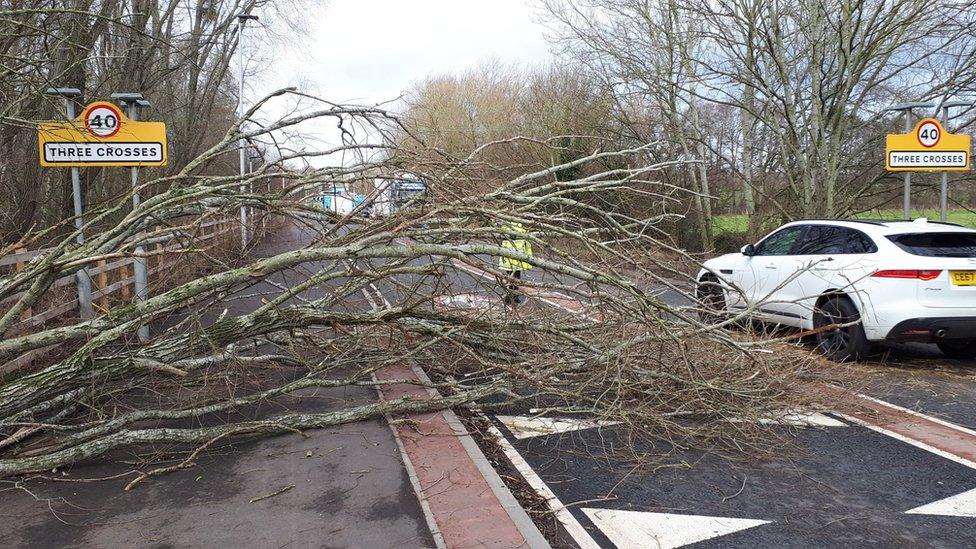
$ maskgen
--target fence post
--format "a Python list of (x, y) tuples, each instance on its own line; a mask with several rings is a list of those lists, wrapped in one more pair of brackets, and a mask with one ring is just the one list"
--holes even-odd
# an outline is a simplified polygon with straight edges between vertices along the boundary
[(122, 281), (125, 281), (121, 289), (122, 297), (125, 301), (129, 301), (131, 297), (131, 293), (130, 284), (127, 282), (129, 278), (129, 266), (131, 263), (131, 261), (127, 261), (122, 264), (119, 269)]
[[(21, 312), (20, 317), (21, 321), (26, 321), (33, 316), (32, 308), (28, 308)], [(24, 269), (26, 265), (26, 261), (17, 261), (15, 265), (15, 270), (19, 272)], [(18, 254), (22, 254), (27, 252), (27, 248), (18, 248), (13, 251)]]
[(103, 312), (108, 312), (109, 308), (108, 291), (107, 293), (108, 283), (108, 277), (106, 267), (106, 261), (103, 259), (98, 262), (98, 285), (100, 290), (99, 305)]
[[(156, 270), (161, 271), (165, 264), (165, 245), (162, 241), (155, 243), (155, 249), (157, 256)], [(159, 233), (159, 226), (157, 226), (156, 232)]]

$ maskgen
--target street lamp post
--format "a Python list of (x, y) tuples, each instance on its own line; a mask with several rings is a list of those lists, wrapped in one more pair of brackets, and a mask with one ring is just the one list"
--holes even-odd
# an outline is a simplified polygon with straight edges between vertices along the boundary
[[(915, 108), (932, 108), (936, 105), (932, 103), (916, 102), (897, 105), (887, 110), (904, 111), (905, 132), (908, 133), (912, 131), (912, 110)], [(906, 221), (911, 219), (911, 172), (907, 170), (904, 174), (903, 197), (903, 217)]]
[[(238, 105), (238, 115), (240, 122), (239, 130), (241, 134), (239, 141), (239, 168), (241, 177), (240, 192), (242, 196), (247, 190), (247, 186), (244, 180), (247, 172), (246, 144), (243, 134), (244, 100), (243, 102), (245, 71), (244, 50), (243, 45), (244, 29), (248, 20), (258, 20), (258, 16), (244, 13), (237, 16), (239, 24), (238, 29), (238, 43), (240, 67), (240, 83)], [(248, 239), (248, 213), (246, 207), (242, 200), (240, 208), (241, 238), (242, 253), (246, 248)]]
[[(70, 167), (72, 186), (74, 217), (74, 225), (76, 229), (76, 241), (79, 245), (83, 245), (85, 241), (83, 229), (83, 204), (80, 179), (80, 171), (78, 167)], [(78, 293), (79, 311), (80, 317), (84, 320), (91, 319), (93, 315), (92, 297), (91, 293), (92, 282), (86, 267), (81, 267), (76, 274)], [(76, 88), (49, 88), (44, 92), (48, 95), (61, 97), (65, 100), (66, 114), (68, 120), (73, 121), (76, 117), (74, 99), (81, 96), (81, 91)]]
[[(133, 267), (134, 274), (135, 300), (145, 302), (148, 298), (148, 274), (147, 261), (145, 257), (145, 250), (140, 240), (136, 246)], [(127, 116), (132, 120), (139, 120), (140, 109), (150, 107), (150, 102), (140, 93), (113, 93), (110, 97), (124, 104), (127, 109)], [(132, 203), (135, 210), (141, 202), (141, 197), (138, 191), (139, 177), (139, 170), (138, 166), (131, 166), (130, 171), (131, 184), (133, 189)], [(149, 325), (141, 325), (138, 330), (138, 337), (141, 342), (149, 341)]]

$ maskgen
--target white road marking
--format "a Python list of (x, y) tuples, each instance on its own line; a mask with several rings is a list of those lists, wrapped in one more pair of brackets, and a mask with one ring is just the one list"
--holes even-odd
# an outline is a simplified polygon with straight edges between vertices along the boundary
[(558, 433), (568, 432), (615, 425), (621, 423), (614, 421), (602, 421), (567, 418), (561, 419), (538, 417), (537, 418), (520, 416), (501, 416), (494, 416), (505, 425), (517, 439), (522, 439)]
[(483, 270), (469, 265), (459, 260), (452, 258), (451, 261), (455, 266), (469, 273), (474, 274), (486, 279), (495, 280), (496, 278), (495, 276)]
[(535, 491), (542, 497), (546, 499), (550, 509), (581, 549), (600, 549), (600, 547), (572, 514), (536, 473), (498, 429), (494, 425), (490, 425), (489, 431), (496, 439), (506, 456), (516, 469)]
[(911, 514), (938, 515), (948, 516), (971, 517), (976, 518), (976, 488), (950, 497), (917, 507), (904, 513)]
[(460, 294), (435, 296), (435, 301), (439, 306), (463, 309), (485, 309), (487, 310), (499, 308), (501, 304), (487, 295), (471, 293), (464, 293)]
[(761, 520), (659, 513), (589, 508), (581, 509), (619, 549), (671, 549), (729, 534), (769, 523), (770, 521)]
[(798, 427), (847, 427), (847, 424), (823, 413), (817, 412), (791, 411), (780, 416), (760, 419), (758, 423), (773, 425), (786, 425)]

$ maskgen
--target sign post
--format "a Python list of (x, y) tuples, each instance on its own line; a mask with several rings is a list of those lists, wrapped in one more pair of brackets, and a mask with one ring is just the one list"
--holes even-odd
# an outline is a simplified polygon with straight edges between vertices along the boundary
[[(910, 205), (911, 207), (911, 172), (907, 170), (904, 174), (903, 203), (903, 219), (907, 221), (911, 220)], [(905, 133), (909, 133), (911, 130), (912, 107), (910, 105), (905, 112)]]
[[(940, 222), (947, 222), (948, 194), (948, 172), (943, 170), (941, 173), (940, 198)], [(943, 106), (943, 119), (947, 125), (948, 124), (949, 118), (949, 110), (948, 106)], [(967, 157), (970, 150), (968, 142), (966, 147)]]
[[(947, 217), (948, 178), (947, 171), (969, 171), (971, 163), (971, 137), (966, 134), (952, 134), (946, 131), (937, 118), (926, 118), (917, 122), (912, 130), (908, 130), (907, 125), (905, 134), (889, 134), (886, 139), (886, 148), (885, 167), (890, 172), (930, 171), (943, 172), (940, 193), (940, 220), (945, 221)], [(909, 204), (910, 179), (906, 177), (905, 215), (908, 220), (910, 202)], [(943, 105), (943, 116), (947, 121), (949, 107), (958, 105), (948, 103)], [(911, 106), (905, 116), (907, 121)]]
[[(93, 311), (91, 289), (92, 283), (87, 268), (83, 267), (76, 272), (80, 319), (87, 320), (93, 318)], [(85, 241), (83, 229), (83, 202), (81, 193), (80, 174), (78, 167), (72, 167), (70, 171), (71, 178), (74, 215), (74, 223), (76, 231), (76, 241), (79, 245), (83, 245)], [(81, 95), (80, 89), (72, 88), (49, 88), (45, 94), (63, 97), (65, 101), (67, 120), (75, 120), (75, 108), (73, 99)]]
[[(88, 105), (76, 119), (72, 100), (67, 101), (67, 121), (41, 122), (38, 126), (39, 161), (42, 167), (69, 167), (71, 171), (78, 244), (84, 244), (81, 197), (79, 167), (130, 167), (131, 182), (134, 188), (138, 185), (138, 168), (144, 166), (165, 166), (167, 162), (167, 144), (165, 123), (138, 121), (138, 107), (149, 105), (140, 94), (115, 94), (112, 96), (128, 104), (129, 116), (125, 116), (115, 104), (107, 102), (96, 102)], [(137, 244), (134, 271), (136, 300), (144, 300), (148, 298), (147, 272), (143, 246)], [(86, 269), (80, 269), (78, 281), (81, 317), (87, 319), (93, 316), (91, 301), (91, 281)], [(147, 325), (139, 328), (139, 340), (147, 341), (149, 334)], [(140, 202), (139, 192), (133, 191), (133, 206), (137, 207)], [(68, 97), (65, 92), (51, 89), (48, 93)], [(73, 98), (81, 94), (78, 90), (74, 90)]]

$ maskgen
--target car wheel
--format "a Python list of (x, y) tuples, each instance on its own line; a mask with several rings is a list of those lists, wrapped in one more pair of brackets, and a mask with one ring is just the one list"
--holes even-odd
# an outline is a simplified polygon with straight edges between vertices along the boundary
[(699, 315), (702, 321), (709, 323), (713, 323), (721, 321), (724, 317), (726, 306), (724, 291), (717, 278), (711, 275), (704, 275), (698, 284), (696, 291), (696, 296), (699, 302), (700, 308)]
[[(832, 360), (840, 362), (858, 360), (870, 353), (870, 345), (866, 338), (862, 324), (857, 323), (846, 327), (819, 331), (816, 335), (817, 346), (820, 352)], [(818, 309), (814, 315), (814, 329), (820, 329), (833, 324), (847, 324), (858, 320), (860, 316), (854, 304), (845, 296), (829, 297)]]
[(976, 341), (972, 340), (964, 340), (960, 341), (946, 341), (936, 343), (940, 350), (946, 357), (954, 359), (971, 359), (976, 358)]

